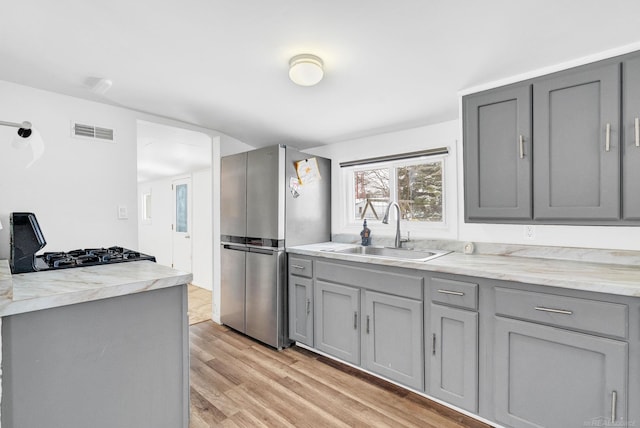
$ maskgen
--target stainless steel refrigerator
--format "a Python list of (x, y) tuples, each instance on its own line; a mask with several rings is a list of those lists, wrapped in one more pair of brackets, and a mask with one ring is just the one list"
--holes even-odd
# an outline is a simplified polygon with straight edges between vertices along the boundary
[(280, 349), (289, 344), (287, 329), (287, 280), (285, 247), (310, 243), (330, 241), (331, 228), (330, 223), (331, 212), (330, 199), (331, 164), (329, 159), (313, 156), (282, 145), (278, 145), (225, 157), (221, 161), (221, 300), (220, 311), (222, 323), (262, 342)]

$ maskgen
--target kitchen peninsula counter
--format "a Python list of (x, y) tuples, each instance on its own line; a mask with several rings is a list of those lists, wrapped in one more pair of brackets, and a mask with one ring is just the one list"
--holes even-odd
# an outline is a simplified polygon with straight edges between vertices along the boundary
[(0, 260), (0, 315), (2, 323), (2, 386), (1, 421), (5, 426), (96, 427), (128, 426), (147, 427), (188, 427), (189, 386), (187, 296), (186, 285), (193, 279), (191, 274), (174, 270), (150, 261), (139, 261), (11, 275), (7, 260)]
[(7, 260), (0, 260), (0, 317), (80, 303), (137, 293), (189, 283), (192, 279), (192, 274), (178, 271), (150, 261), (129, 262), (36, 272), (12, 275)]

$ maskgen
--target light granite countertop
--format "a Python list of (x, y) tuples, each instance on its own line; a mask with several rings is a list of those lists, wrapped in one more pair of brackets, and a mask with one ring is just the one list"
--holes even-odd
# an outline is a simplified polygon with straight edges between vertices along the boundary
[(189, 283), (192, 279), (192, 274), (183, 272), (149, 261), (141, 261), (36, 272), (12, 275), (7, 260), (0, 260), (0, 317), (39, 310), (114, 297)]
[(590, 261), (556, 260), (551, 257), (546, 258), (488, 254), (465, 254), (458, 252), (453, 252), (425, 262), (408, 261), (338, 253), (333, 251), (355, 246), (354, 245), (334, 242), (288, 247), (287, 252), (295, 254), (324, 257), (330, 259), (415, 269), (437, 272), (472, 276), (565, 288), (627, 296), (640, 297), (640, 264), (597, 263)]

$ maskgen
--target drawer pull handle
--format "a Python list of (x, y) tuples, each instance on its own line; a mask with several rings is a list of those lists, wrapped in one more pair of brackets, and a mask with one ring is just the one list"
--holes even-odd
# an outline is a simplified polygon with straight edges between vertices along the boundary
[(519, 135), (519, 151), (520, 159), (523, 159), (524, 157), (524, 137), (521, 135)]
[(559, 309), (547, 308), (543, 307), (535, 307), (535, 310), (545, 312), (555, 313), (557, 314), (572, 315), (574, 311)]
[(617, 417), (616, 413), (617, 401), (617, 393), (616, 391), (612, 391), (611, 411), (611, 421), (612, 425), (616, 421)]
[(439, 293), (453, 295), (460, 296), (464, 296), (465, 294), (464, 292), (454, 291), (439, 289), (436, 291)]
[(300, 265), (289, 265), (293, 268), (303, 270), (305, 269), (305, 267)]
[(606, 126), (605, 146), (605, 151), (608, 152), (610, 151), (610, 145), (611, 137), (610, 139), (611, 133), (611, 127), (610, 123), (607, 123)]
[(640, 147), (640, 118), (636, 117), (635, 120), (635, 145), (636, 147)]

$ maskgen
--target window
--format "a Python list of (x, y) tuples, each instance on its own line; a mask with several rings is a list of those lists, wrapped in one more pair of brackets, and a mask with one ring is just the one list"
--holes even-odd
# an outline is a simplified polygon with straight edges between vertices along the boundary
[(352, 202), (348, 203), (349, 209), (349, 223), (356, 223), (363, 219), (374, 220), (382, 220), (387, 206), (392, 200), (398, 202), (401, 210), (401, 217), (403, 221), (419, 222), (423, 224), (444, 223), (443, 164), (443, 159), (440, 155), (427, 158), (407, 159), (379, 164), (360, 165), (351, 169)]
[(178, 184), (175, 186), (176, 222), (176, 232), (184, 233), (188, 233), (188, 191), (187, 184)]
[(147, 192), (142, 194), (142, 220), (143, 224), (151, 224), (152, 204), (152, 197), (151, 190)]

